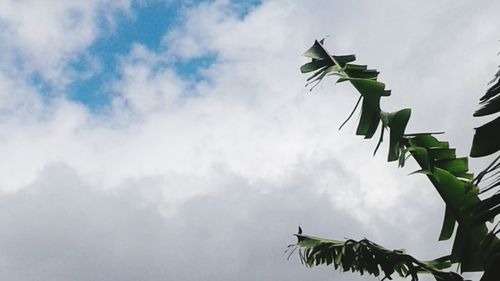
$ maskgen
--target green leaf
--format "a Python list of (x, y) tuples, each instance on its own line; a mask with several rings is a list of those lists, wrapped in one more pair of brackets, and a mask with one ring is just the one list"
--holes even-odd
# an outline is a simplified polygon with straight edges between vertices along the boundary
[(472, 217), (465, 210), (474, 206), (480, 201), (476, 194), (466, 192), (466, 184), (458, 179), (448, 171), (436, 167), (434, 170), (434, 180), (432, 181), (438, 192), (445, 202), (447, 207), (452, 214), (459, 223), (459, 225), (452, 252), (452, 261), (461, 263), (462, 271), (478, 271), (483, 270), (483, 260), (481, 244), (487, 234), (487, 229), (485, 225), (473, 226)]
[(346, 64), (351, 62), (355, 61), (356, 58), (355, 55), (334, 55), (332, 56), (337, 63), (339, 63), (340, 67), (345, 67)]
[(311, 84), (316, 83), (311, 89), (311, 90), (322, 81), (322, 79), (328, 75), (334, 74), (337, 73), (337, 68), (334, 64), (333, 66), (327, 66), (322, 69), (318, 71), (310, 77), (308, 78), (308, 82), (306, 83), (306, 87), (310, 85)]
[(468, 171), (468, 158), (464, 157), (465, 158), (458, 158), (450, 160), (440, 160), (435, 162), (435, 166), (443, 169), (455, 175), (459, 175), (464, 173)]
[(309, 58), (321, 60), (322, 59), (330, 58), (330, 56), (323, 47), (321, 43), (319, 41), (315, 40), (314, 44), (304, 53), (304, 56)]
[(428, 170), (420, 169), (421, 170), (417, 170), (408, 174), (408, 175), (421, 174), (428, 175), (432, 176), (433, 174), (432, 172)]
[(349, 115), (346, 119), (341, 125), (339, 128), (340, 131), (344, 125), (350, 120), (357, 108), (359, 104), (362, 99), (362, 96), (360, 96), (357, 101), (353, 109)]
[(487, 101), (496, 95), (500, 93), (500, 80), (497, 79), (500, 77), (500, 69), (495, 75), (494, 79), (489, 83), (492, 83), (496, 81), (497, 81), (496, 84), (495, 84), (489, 88), (485, 94), (485, 95), (480, 98), (480, 101), (483, 102)]
[[(487, 260), (486, 266), (484, 274), (480, 280), (481, 281), (498, 281), (498, 276), (500, 276), (500, 245), (498, 244), (498, 240), (492, 240), (496, 242), (497, 243), (489, 244), (492, 250), (491, 250)], [(494, 236), (491, 238), (493, 238), (497, 237), (495, 235), (491, 235)]]
[[(312, 59), (312, 61), (303, 65), (302, 65), (300, 69), (302, 73), (306, 73), (314, 71), (322, 68), (326, 66), (332, 66), (336, 63), (330, 59)], [(339, 67), (344, 67), (346, 64), (355, 60), (355, 56), (353, 55), (347, 55), (335, 56), (336, 55), (332, 56), (337, 63), (339, 63)]]
[(312, 248), (316, 246), (320, 243), (320, 241), (315, 239), (302, 239), (305, 237), (301, 235), (295, 235), (298, 237), (299, 241), (299, 245), (302, 247), (308, 248)]
[(346, 64), (344, 68), (344, 72), (351, 78), (375, 79), (376, 79), (379, 73), (377, 70), (373, 69), (367, 69), (367, 65)]
[(480, 157), (489, 155), (494, 153), (500, 150), (500, 140), (499, 142), (498, 137), (500, 130), (500, 116), (492, 121), (487, 123), (480, 127), (476, 129), (470, 154), (471, 157)]
[(462, 179), (467, 183), (469, 183), (474, 178), (474, 174), (466, 172), (458, 172), (453, 174), (458, 178)]
[(500, 214), (500, 205), (498, 205), (476, 216), (476, 220), (474, 222), (479, 224), (484, 223), (488, 221), (493, 221), (494, 218), (499, 214)]
[(390, 95), (385, 91), (385, 84), (375, 80), (358, 78), (343, 78), (346, 80), (350, 81), (353, 86), (365, 97), (370, 96), (386, 96)]
[(428, 154), (426, 149), (422, 147), (416, 146), (412, 146), (407, 148), (407, 152), (408, 150), (414, 158), (421, 167), (423, 171), (424, 170), (431, 171), (431, 168)]
[(384, 112), (386, 111), (381, 110), (380, 115), (381, 120), (383, 125), (387, 127), (388, 126), (389, 126), (390, 119), (393, 117), (391, 116), (395, 113)]
[(474, 218), (474, 223), (480, 224), (490, 220), (500, 213), (500, 193), (496, 193), (480, 202), (479, 202), (470, 209), (471, 213)]
[(452, 262), (460, 262), (461, 266), (461, 272), (481, 271), (484, 270), (484, 258), (483, 249), (481, 246), (481, 242), (484, 236), (477, 231), (478, 227), (471, 229), (464, 226), (459, 225), (457, 231), (451, 254), (452, 258)]
[(492, 99), (488, 102), (484, 104), (481, 108), (474, 113), (474, 116), (478, 117), (479, 116), (484, 116), (500, 112), (500, 95)]
[(493, 195), (478, 203), (474, 205), (470, 208), (470, 211), (474, 213), (481, 213), (486, 211), (498, 205), (500, 205), (500, 193), (497, 193)]
[(405, 163), (406, 160), (408, 156), (407, 155), (408, 150), (406, 149), (401, 149), (400, 154), (398, 161), (398, 167), (404, 167)]
[[(347, 64), (344, 69), (344, 70), (348, 70), (359, 71), (367, 70), (367, 65), (350, 64)], [(356, 77), (351, 77), (354, 78)]]
[(312, 61), (303, 65), (300, 69), (302, 73), (306, 73), (311, 72), (317, 70), (326, 66), (331, 66), (332, 64), (333, 63), (329, 60), (319, 60), (313, 59)]
[[(462, 279), (458, 279), (444, 278), (450, 273), (441, 271), (451, 265), (449, 256), (430, 261), (420, 261), (401, 250), (389, 250), (381, 246), (366, 239), (356, 241), (351, 239), (344, 241), (332, 240), (297, 234), (299, 251), (299, 255), (303, 263), (307, 266), (312, 266), (327, 265), (333, 263), (336, 269), (340, 267), (342, 271), (347, 271), (358, 272), (362, 274), (365, 272), (375, 276), (379, 276), (381, 269), (384, 274), (384, 278), (392, 279), (392, 277), (395, 272), (402, 277), (410, 275), (417, 280), (417, 274), (425, 272), (440, 276), (442, 281), (453, 281)], [(303, 243), (308, 240), (314, 240), (314, 242)]]
[(398, 160), (401, 144), (401, 140), (411, 115), (411, 109), (407, 108), (408, 109), (403, 109), (393, 114), (389, 120), (388, 125), (390, 129), (390, 141), (389, 148), (388, 161), (394, 161)]
[(383, 141), (384, 131), (385, 133), (386, 128), (382, 123), (381, 131), (380, 129), (380, 134), (379, 141), (378, 141), (375, 149), (373, 155), (376, 155), (376, 153), (378, 150), (380, 146)]
[(443, 222), (443, 224), (439, 238), (439, 241), (448, 240), (452, 235), (454, 231), (455, 225), (456, 220), (450, 207), (446, 207), (445, 214)]
[(430, 261), (426, 261), (425, 263), (439, 270), (444, 269), (451, 267), (451, 260), (450, 262), (451, 256), (449, 255), (447, 255)]
[(362, 135), (366, 138), (371, 138), (377, 130), (378, 125), (380, 121), (380, 107), (379, 109), (380, 97), (378, 96), (364, 96), (361, 109), (361, 116), (358, 125), (356, 133), (358, 135)]
[(429, 157), (433, 160), (437, 161), (438, 160), (451, 160), (456, 158), (456, 151), (455, 149), (447, 148), (430, 148), (429, 150), (428, 148)]
[(448, 142), (442, 142), (438, 140), (433, 136), (428, 134), (423, 134), (425, 135), (418, 135), (412, 138), (410, 138), (410, 144), (413, 146), (418, 146), (426, 148), (449, 148), (449, 146)]
[[(495, 84), (489, 88), (484, 96), (480, 98), (480, 102), (483, 106), (479, 110), (474, 113), (474, 116), (483, 116), (492, 114), (500, 112), (500, 80)], [(500, 71), (498, 71), (495, 76), (495, 79), (491, 81), (493, 82), (499, 77)]]

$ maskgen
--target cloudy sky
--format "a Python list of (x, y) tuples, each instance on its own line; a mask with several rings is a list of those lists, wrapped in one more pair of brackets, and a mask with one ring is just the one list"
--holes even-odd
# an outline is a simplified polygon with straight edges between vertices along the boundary
[[(369, 238), (390, 248), (404, 248), (423, 260), (446, 254), (451, 244), (437, 242), (444, 207), (431, 186), (419, 176), (406, 177), (415, 166), (397, 170), (395, 163), (386, 163), (386, 149), (371, 157), (375, 143), (354, 136), (355, 120), (338, 133), (337, 129), (356, 101), (357, 93), (349, 86), (326, 81), (311, 93), (304, 86), (306, 78), (298, 69), (307, 60), (300, 55), (318, 38), (327, 37), (326, 45), (332, 53), (356, 53), (358, 60), (382, 71), (380, 78), (394, 93), (381, 106), (390, 112), (408, 106), (414, 109), (408, 132), (443, 131), (461, 155), (467, 155), (474, 127), (484, 121), (470, 118), (479, 98), (499, 63), (500, 1), (431, 1), (414, 3), (397, 1), (278, 0), (258, 1), (182, 1), (158, 0), (26, 1), (0, 0), (0, 280), (321, 280), (373, 280), (377, 279), (336, 272), (329, 268), (305, 269), (295, 256), (288, 260), (283, 252), (300, 223), (306, 233), (339, 238)], [(473, 169), (481, 166), (473, 161)]]

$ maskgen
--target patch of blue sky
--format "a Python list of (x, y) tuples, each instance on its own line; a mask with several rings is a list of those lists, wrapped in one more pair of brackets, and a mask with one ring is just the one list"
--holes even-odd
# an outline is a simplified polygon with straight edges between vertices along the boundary
[(253, 9), (262, 4), (262, 0), (248, 0), (244, 1), (234, 0), (231, 3), (234, 9), (238, 15), (240, 19), (242, 19), (252, 11)]
[(204, 56), (188, 60), (179, 60), (174, 62), (173, 66), (175, 69), (177, 74), (184, 79), (195, 82), (205, 79), (200, 71), (201, 70), (205, 69), (212, 65), (217, 60), (217, 56), (214, 54), (209, 54)]
[[(121, 57), (129, 53), (133, 44), (138, 43), (144, 45), (150, 50), (160, 53), (164, 47), (161, 42), (164, 35), (169, 31), (182, 24), (183, 17), (182, 10), (187, 7), (206, 1), (157, 1), (134, 2), (133, 7), (133, 12), (131, 16), (121, 16), (115, 23), (115, 27), (111, 30), (107, 31), (90, 47), (89, 52), (100, 64), (101, 68), (96, 74), (88, 78), (83, 78), (76, 81), (70, 86), (69, 98), (85, 105), (92, 111), (97, 111), (109, 104), (114, 94), (109, 88), (109, 83), (118, 78), (118, 64)], [(183, 60), (173, 61), (171, 67), (173, 67), (180, 77), (189, 81), (197, 82), (203, 78), (199, 70), (207, 68), (216, 61), (216, 55), (209, 55), (187, 61)], [(262, 2), (255, 0), (248, 1), (233, 1), (232, 4), (234, 9), (242, 18)], [(75, 62), (72, 66), (78, 72), (86, 72), (90, 66), (83, 55), (80, 60)]]
[(52, 96), (53, 92), (52, 88), (39, 73), (36, 73), (31, 76), (31, 79), (30, 84), (40, 92), (44, 101), (48, 101)]
[[(76, 81), (71, 85), (70, 98), (86, 105), (92, 110), (97, 110), (108, 104), (112, 98), (112, 91), (108, 90), (109, 82), (118, 77), (117, 67), (118, 67), (119, 58), (126, 55), (130, 50), (134, 43), (142, 44), (151, 50), (158, 51), (161, 47), (161, 40), (164, 34), (170, 29), (177, 25), (180, 19), (179, 11), (181, 7), (180, 1), (173, 1), (169, 3), (162, 1), (134, 3), (132, 8), (133, 12), (130, 16), (126, 15), (118, 18), (115, 23), (115, 27), (111, 30), (107, 31), (90, 47), (89, 53), (99, 61), (101, 68), (97, 73), (89, 78)], [(89, 66), (83, 58), (71, 65), (76, 71), (85, 72)]]

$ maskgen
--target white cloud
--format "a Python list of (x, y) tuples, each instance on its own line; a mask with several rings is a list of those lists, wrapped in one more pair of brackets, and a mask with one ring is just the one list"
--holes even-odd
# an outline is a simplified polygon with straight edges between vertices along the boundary
[(16, 113), (22, 115), (27, 112), (38, 112), (42, 110), (42, 101), (36, 88), (33, 87), (24, 81), (12, 75), (0, 72), (0, 110), (2, 115), (2, 119), (11, 117), (11, 115)]
[(129, 57), (124, 61), (121, 73), (123, 80), (116, 84), (114, 90), (120, 94), (120, 98), (114, 102), (119, 103), (121, 98), (135, 113), (143, 113), (153, 111), (163, 111), (177, 106), (176, 102), (188, 90), (185, 82), (177, 75), (173, 69), (159, 67), (158, 59), (141, 45), (137, 45), (132, 51)]
[[(308, 270), (301, 265), (295, 256), (289, 261), (283, 252), (287, 244), (295, 241), (291, 234), (300, 222), (305, 230), (317, 233), (361, 238), (360, 230), (367, 230), (346, 212), (330, 204), (327, 198), (310, 190), (310, 186), (314, 186), (317, 179), (301, 173), (291, 174), (284, 186), (269, 186), (270, 192), (258, 192), (245, 179), (233, 174), (217, 174), (228, 180), (219, 186), (225, 192), (194, 197), (178, 209), (176, 216), (164, 217), (158, 212), (159, 204), (151, 203), (143, 186), (139, 189), (132, 186), (118, 193), (102, 192), (99, 187), (90, 186), (73, 170), (62, 164), (56, 164), (43, 170), (36, 182), (19, 192), (0, 198), (0, 227), (4, 230), (0, 240), (0, 278), (8, 280), (173, 280), (273, 280), (279, 279), (295, 280), (332, 278), (341, 274), (325, 269)], [(342, 274), (342, 279), (347, 280), (366, 280), (353, 274)], [(379, 227), (393, 231), (399, 230), (381, 219)], [(440, 249), (425, 247), (430, 253), (439, 254)], [(318, 170), (326, 172), (331, 166), (318, 165)], [(409, 220), (397, 226), (408, 226), (417, 221)], [(382, 236), (372, 238), (386, 242), (390, 240)], [(390, 241), (391, 245), (401, 247), (401, 242)]]
[(0, 39), (4, 43), (0, 44), (2, 69), (22, 66), (22, 70), (28, 74), (36, 73), (55, 86), (65, 85), (75, 77), (68, 77), (68, 63), (77, 61), (85, 52), (99, 35), (100, 29), (104, 26), (113, 25), (115, 13), (128, 11), (130, 7), (130, 0), (112, 1), (99, 0), (91, 1), (15, 1), (8, 0), (0, 2)]

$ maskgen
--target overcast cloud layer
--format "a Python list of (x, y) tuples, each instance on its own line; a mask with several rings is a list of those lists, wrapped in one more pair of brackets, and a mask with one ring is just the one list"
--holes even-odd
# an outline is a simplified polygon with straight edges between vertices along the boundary
[[(72, 2), (0, 1), (0, 230), (0, 279), (5, 280), (320, 280), (341, 277), (331, 269), (304, 269), (295, 257), (288, 261), (283, 253), (299, 223), (307, 233), (332, 237), (370, 238), (390, 248), (403, 248), (423, 259), (445, 254), (450, 244), (436, 242), (444, 208), (430, 185), (421, 176), (406, 177), (412, 167), (401, 170), (386, 162), (386, 149), (371, 157), (375, 143), (354, 136), (355, 120), (340, 133), (336, 130), (355, 103), (357, 93), (350, 87), (326, 81), (311, 93), (304, 87), (305, 76), (299, 73), (303, 53), (315, 39), (327, 36), (326, 46), (334, 53), (357, 53), (358, 61), (381, 70), (381, 80), (394, 90), (381, 106), (388, 111), (410, 106), (414, 109), (408, 131), (443, 131), (460, 154), (467, 155), (474, 127), (481, 122), (471, 118), (478, 100), (498, 62), (500, 23), (497, 14), (500, 4), (493, 1), (442, 1), (425, 5), (386, 1), (375, 4), (369, 1), (266, 1), (242, 14), (242, 6), (225, 0), (185, 5), (179, 24), (165, 32), (158, 49), (136, 42), (118, 59), (117, 72), (106, 84), (111, 103), (98, 110), (72, 100), (68, 94), (73, 83), (99, 74), (103, 63), (91, 50), (92, 45), (112, 34), (121, 19), (133, 21), (137, 6), (130, 2), (101, 0)], [(198, 67), (196, 77), (182, 75), (174, 64), (195, 62), (208, 57), (212, 63)], [(341, 280), (372, 280), (348, 274)], [(78, 61), (88, 66), (83, 70), (74, 65)]]

